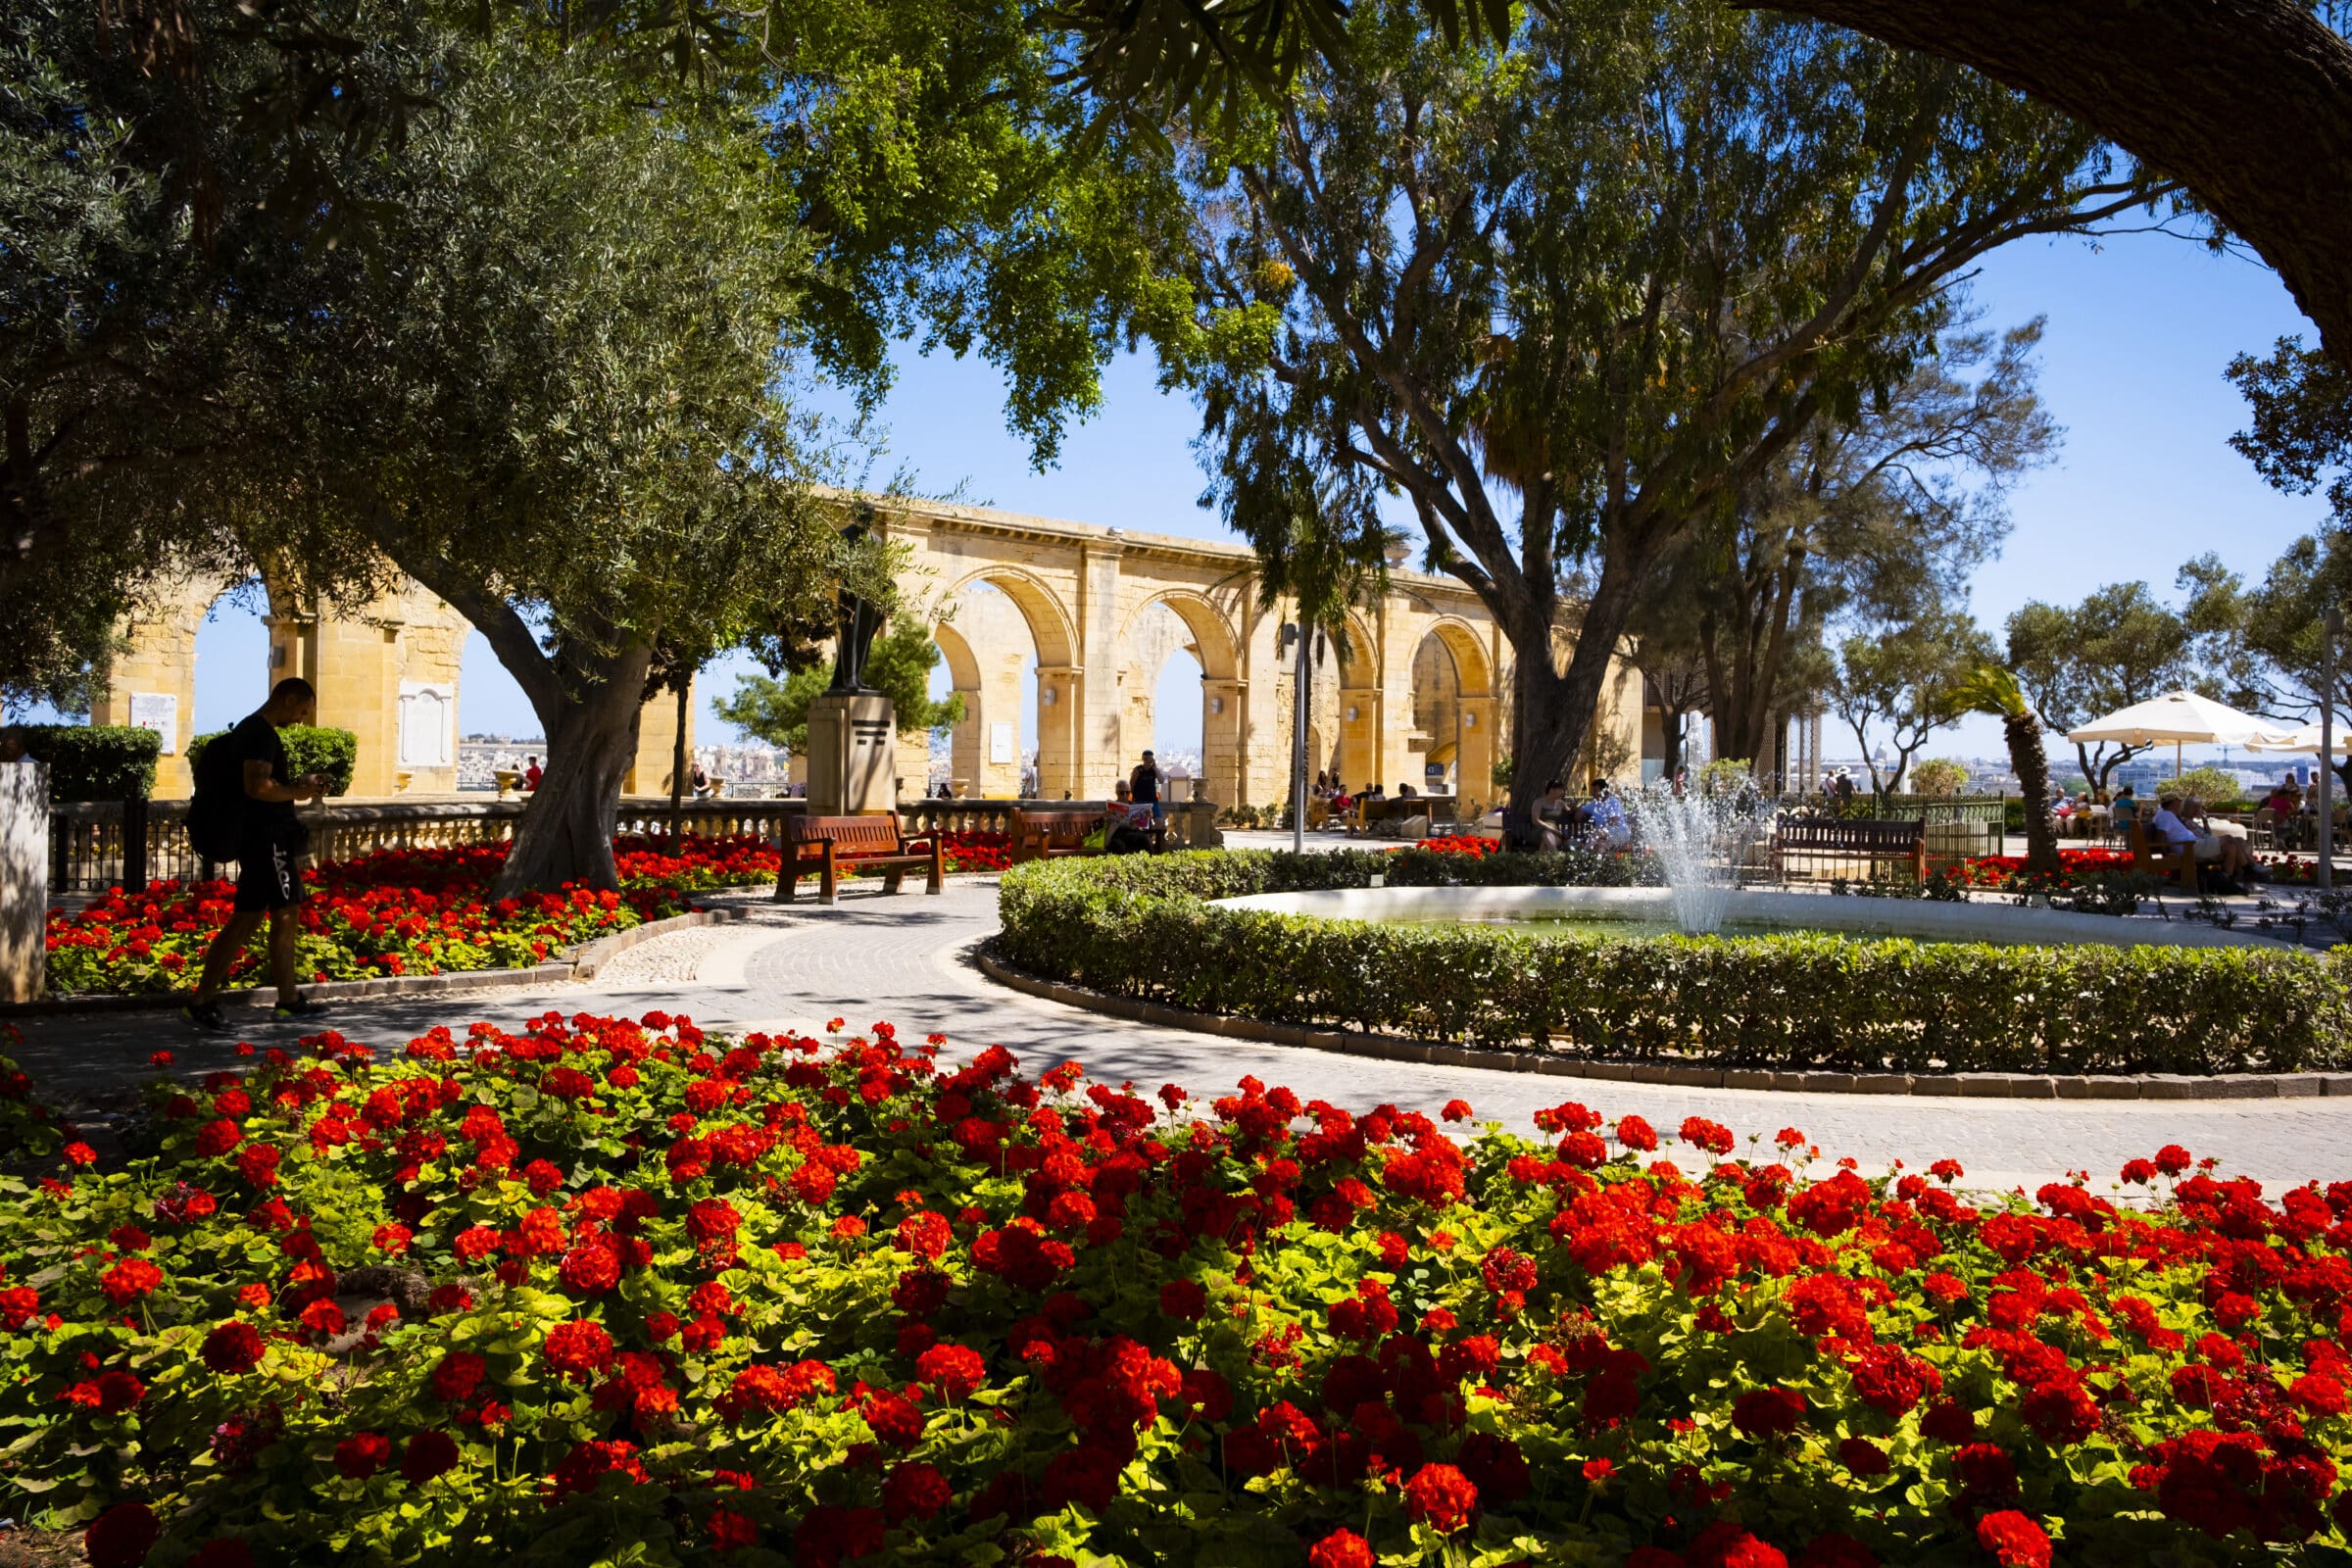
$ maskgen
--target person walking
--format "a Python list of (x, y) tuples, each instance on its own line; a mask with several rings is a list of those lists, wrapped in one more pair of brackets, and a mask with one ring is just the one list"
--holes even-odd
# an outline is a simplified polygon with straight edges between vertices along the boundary
[(1149, 806), (1155, 829), (1164, 824), (1165, 810), (1161, 787), (1164, 776), (1155, 761), (1153, 751), (1147, 749), (1141, 753), (1141, 760), (1130, 775), (1129, 784), (1131, 800), (1137, 806)]
[(316, 694), (307, 680), (290, 678), (277, 682), (265, 705), (208, 747), (200, 763), (200, 793), (210, 784), (231, 796), (237, 810), (236, 837), (239, 871), (230, 918), (208, 948), (199, 980), (182, 1014), (201, 1031), (225, 1032), (231, 1028), (217, 1001), (229, 969), (266, 917), (270, 925), (269, 959), (277, 994), (274, 1017), (283, 1020), (316, 1018), (328, 1010), (323, 1004), (300, 999), (297, 963), (298, 912), (305, 896), (300, 860), (308, 846), (308, 833), (294, 809), (297, 801), (323, 799), (328, 780), (318, 773), (291, 780), (280, 728), (310, 722), (316, 713)]

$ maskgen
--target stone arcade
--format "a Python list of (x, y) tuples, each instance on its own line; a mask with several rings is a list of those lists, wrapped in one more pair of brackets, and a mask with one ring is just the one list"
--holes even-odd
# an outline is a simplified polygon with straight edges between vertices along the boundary
[[(1003, 800), (1018, 793), (1025, 758), (1035, 752), (1038, 793), (1045, 798), (1103, 799), (1152, 738), (1153, 695), (1162, 662), (1181, 650), (1200, 668), (1201, 775), (1197, 791), (1221, 805), (1277, 803), (1287, 795), (1293, 717), (1292, 653), (1281, 648), (1281, 616), (1257, 607), (1252, 555), (1247, 548), (960, 506), (888, 502), (879, 526), (909, 546), (919, 577), (908, 586), (936, 618), (933, 632), (966, 714), (953, 733), (953, 772), (969, 795)], [(1494, 800), (1493, 763), (1508, 747), (1510, 651), (1475, 595), (1457, 581), (1396, 567), (1381, 603), (1353, 613), (1348, 656), (1330, 655), (1316, 667), (1307, 721), (1312, 766), (1335, 771), (1351, 791), (1371, 782), (1459, 791), (1465, 805)], [(332, 613), (270, 599), (270, 677), (300, 673), (319, 689), (319, 723), (354, 730), (360, 739), (353, 798), (441, 794), (455, 790), (459, 668), (467, 623), (434, 596), (413, 584), (354, 611)], [(152, 724), (166, 735), (158, 798), (183, 798), (192, 787), (184, 752), (193, 732), (196, 633), (221, 587), (195, 583), (124, 628), (126, 643), (92, 715), (97, 722)], [(1631, 667), (1616, 665), (1603, 698), (1601, 756), (1627, 780), (1657, 764), (1657, 724)], [(665, 696), (646, 706), (626, 794), (666, 792), (676, 709)], [(901, 741), (898, 770), (906, 794), (919, 793), (929, 764), (921, 738)], [(1023, 690), (1035, 661), (1037, 735), (1023, 734)]]

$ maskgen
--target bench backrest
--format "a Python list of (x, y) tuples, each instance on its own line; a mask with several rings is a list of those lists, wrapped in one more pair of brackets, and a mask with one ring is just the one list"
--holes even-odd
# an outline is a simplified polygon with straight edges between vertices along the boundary
[(1103, 812), (1097, 810), (1047, 810), (1016, 808), (1013, 814), (1015, 834), (1039, 835), (1054, 840), (1067, 839), (1081, 841), (1103, 823)]
[(783, 818), (784, 838), (787, 843), (798, 844), (831, 841), (839, 852), (896, 852), (903, 845), (896, 813), (852, 816), (790, 816)]
[(1776, 825), (1776, 838), (1783, 849), (1828, 851), (1907, 851), (1925, 841), (1926, 819), (1899, 821), (1871, 819), (1783, 818)]

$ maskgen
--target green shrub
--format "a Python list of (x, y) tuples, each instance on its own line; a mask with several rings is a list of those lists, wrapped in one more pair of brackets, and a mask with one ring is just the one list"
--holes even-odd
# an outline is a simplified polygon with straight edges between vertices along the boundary
[[(329, 796), (340, 796), (348, 792), (356, 764), (357, 740), (355, 732), (339, 728), (295, 725), (279, 730), (292, 779), (316, 772), (327, 776)], [(227, 732), (219, 730), (192, 738), (188, 748), (190, 767), (195, 768), (206, 745)]]
[(2269, 948), (2047, 947), (1855, 941), (1798, 933), (1756, 938), (1668, 937), (1600, 943), (1544, 939), (1496, 930), (1313, 918), (1215, 906), (1207, 901), (1246, 894), (1364, 886), (1375, 868), (1393, 885), (1583, 883), (1612, 867), (1564, 856), (1497, 856), (1479, 861), (1410, 850), (1393, 855), (1203, 854), (1031, 863), (1009, 873), (1003, 884), (1001, 953), (1020, 968), (1119, 995), (1281, 1023), (1360, 1028), (1495, 1049), (1519, 1048), (1606, 1060), (1699, 1059), (1728, 1066), (1877, 1072), (1994, 1071), (2075, 1073), (2292, 1071), (2340, 1065), (2352, 1020), (2352, 950), (2331, 956)]
[(50, 799), (57, 802), (114, 802), (150, 797), (162, 741), (157, 731), (141, 726), (117, 725), (23, 725), (26, 753), (48, 764), (50, 771)]

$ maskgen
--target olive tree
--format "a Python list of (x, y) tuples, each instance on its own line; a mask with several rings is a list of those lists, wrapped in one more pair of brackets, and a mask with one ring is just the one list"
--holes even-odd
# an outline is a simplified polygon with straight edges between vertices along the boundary
[[(1635, 604), (1669, 551), (1731, 515), (1741, 497), (1823, 416), (1843, 421), (1933, 355), (1953, 287), (1988, 252), (2020, 236), (2088, 230), (2150, 200), (2153, 187), (2113, 161), (2089, 132), (1969, 74), (1822, 27), (1729, 12), (1700, 0), (1574, 0), (1479, 48), (1440, 49), (1412, 6), (1366, 3), (1349, 16), (1344, 45), (1310, 62), (1279, 102), (1197, 124), (1181, 148), (1196, 220), (1184, 265), (1200, 302), (1199, 379), (1218, 484), (1235, 483), (1270, 424), (1310, 432), (1328, 462), (1361, 470), (1411, 507), (1429, 568), (1454, 573), (1478, 593), (1515, 650), (1512, 801), (1519, 809), (1579, 752)], [(1564, 577), (1578, 568), (1591, 584), (1572, 657), (1554, 659)]]

